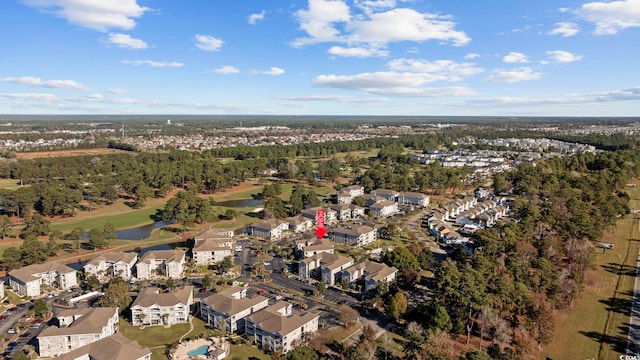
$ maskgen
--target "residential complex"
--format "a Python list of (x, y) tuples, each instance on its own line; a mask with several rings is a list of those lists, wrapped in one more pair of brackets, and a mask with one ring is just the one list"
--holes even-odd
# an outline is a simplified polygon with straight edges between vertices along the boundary
[(144, 254), (136, 265), (136, 277), (139, 279), (151, 279), (154, 275), (159, 277), (170, 278), (181, 278), (183, 273), (183, 268), (186, 258), (185, 250), (152, 250)]
[(377, 230), (367, 225), (357, 225), (344, 225), (333, 230), (333, 241), (339, 244), (360, 247), (374, 242), (377, 238)]
[(319, 314), (309, 312), (302, 314), (294, 314), (292, 304), (283, 301), (279, 301), (274, 304), (245, 318), (245, 337), (253, 337), (255, 343), (264, 349), (286, 353), (301, 344), (304, 336), (315, 333), (318, 329)]
[(56, 357), (57, 360), (151, 360), (151, 349), (140, 346), (138, 342), (127, 339), (119, 333), (114, 334), (114, 335), (101, 339), (62, 355)]
[(84, 346), (115, 334), (118, 330), (118, 308), (99, 307), (98, 308), (78, 309), (70, 309), (60, 310), (57, 316), (58, 326), (50, 326), (44, 329), (38, 336), (38, 352), (41, 357), (49, 357), (61, 355), (80, 348)]
[(258, 295), (251, 297), (247, 295), (247, 288), (243, 287), (232, 287), (200, 300), (200, 315), (207, 325), (230, 332), (236, 332), (240, 333), (244, 332), (244, 318), (259, 310), (268, 306), (268, 298)]
[(14, 291), (21, 296), (28, 296), (32, 297), (40, 295), (45, 292), (43, 288), (48, 287), (54, 289), (68, 289), (78, 285), (77, 280), (76, 270), (58, 262), (29, 265), (9, 272), (9, 284)]
[(85, 264), (83, 268), (86, 276), (90, 276), (93, 275), (99, 279), (108, 275), (120, 277), (125, 279), (129, 279), (133, 276), (132, 271), (138, 258), (136, 253), (126, 252), (103, 252), (96, 256)]
[(131, 323), (136, 326), (143, 325), (169, 325), (188, 322), (191, 306), (193, 303), (193, 286), (185, 286), (162, 293), (160, 289), (153, 287), (147, 287), (142, 289), (131, 306)]

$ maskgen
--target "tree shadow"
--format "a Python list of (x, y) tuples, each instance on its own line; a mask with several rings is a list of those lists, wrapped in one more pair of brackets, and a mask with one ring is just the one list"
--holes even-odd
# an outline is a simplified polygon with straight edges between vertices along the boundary
[(163, 220), (162, 216), (163, 210), (161, 209), (157, 209), (155, 213), (150, 215), (149, 214), (150, 219), (154, 221), (155, 222), (161, 221)]
[(594, 331), (580, 331), (579, 333), (599, 343), (609, 344), (615, 352), (622, 353), (626, 353), (627, 347), (627, 337), (607, 335), (600, 332)]
[[(631, 295), (631, 299), (622, 298), (618, 298), (612, 297), (607, 299), (599, 300), (599, 302), (607, 306), (607, 311), (611, 311), (622, 314), (629, 314), (631, 310), (632, 302), (633, 295)], [(627, 295), (629, 294), (624, 294)]]
[(608, 272), (619, 275), (630, 276), (635, 277), (637, 274), (637, 268), (632, 266), (613, 263), (608, 263), (600, 266)]

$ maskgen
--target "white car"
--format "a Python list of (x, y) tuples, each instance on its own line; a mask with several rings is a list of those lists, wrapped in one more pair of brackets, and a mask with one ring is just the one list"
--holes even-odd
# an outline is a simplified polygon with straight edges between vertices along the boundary
[(265, 261), (264, 263), (263, 261), (263, 265), (268, 266), (270, 265), (270, 262)]

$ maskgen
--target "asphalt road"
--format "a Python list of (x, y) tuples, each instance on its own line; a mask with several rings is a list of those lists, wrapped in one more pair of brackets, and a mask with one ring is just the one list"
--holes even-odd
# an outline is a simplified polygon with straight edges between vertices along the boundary
[(629, 331), (626, 355), (631, 356), (636, 356), (640, 355), (640, 252), (637, 259), (637, 272), (635, 280), (633, 301), (632, 302), (630, 319), (629, 324)]

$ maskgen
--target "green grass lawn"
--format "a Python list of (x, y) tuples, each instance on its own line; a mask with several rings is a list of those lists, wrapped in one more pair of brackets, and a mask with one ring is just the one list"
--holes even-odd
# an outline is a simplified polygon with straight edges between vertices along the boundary
[[(19, 180), (13, 179), (0, 179), (0, 189), (15, 190), (21, 187), (19, 183)], [(27, 186), (31, 186), (29, 185), (24, 185)]]
[(105, 225), (110, 220), (118, 230), (130, 228), (153, 223), (152, 215), (156, 214), (157, 210), (163, 207), (154, 207), (151, 208), (135, 210), (133, 209), (129, 212), (117, 214), (109, 216), (93, 218), (77, 218), (79, 219), (55, 223), (51, 224), (51, 229), (56, 229), (62, 231), (63, 233), (67, 233), (79, 226), (87, 230), (96, 228), (99, 229), (103, 229)]
[(231, 345), (230, 353), (227, 359), (244, 359), (242, 360), (254, 358), (262, 360), (270, 360), (271, 356), (266, 354), (256, 347), (244, 344), (240, 345)]
[(142, 329), (139, 327), (131, 325), (126, 319), (120, 319), (119, 326), (120, 332), (128, 339), (136, 341), (141, 345), (147, 347), (163, 346), (178, 341), (181, 336), (188, 332), (190, 328), (190, 324), (177, 324), (167, 328), (163, 326), (147, 326)]

